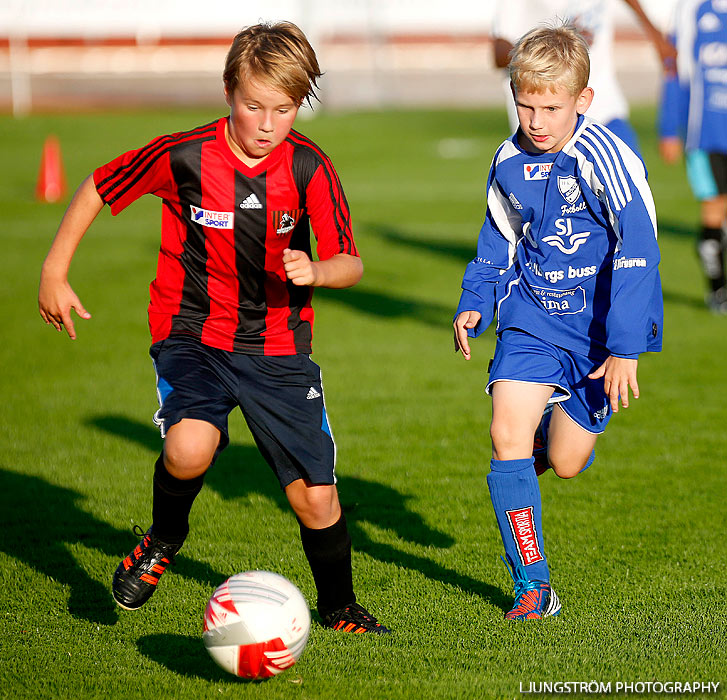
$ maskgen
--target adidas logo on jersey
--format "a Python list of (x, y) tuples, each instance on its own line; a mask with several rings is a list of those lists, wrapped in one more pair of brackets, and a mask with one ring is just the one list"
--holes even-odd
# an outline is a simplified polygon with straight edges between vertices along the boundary
[(246, 197), (240, 205), (240, 208), (245, 209), (262, 209), (263, 205), (255, 194), (251, 193), (248, 197)]
[(310, 388), (306, 397), (307, 400), (310, 400), (315, 399), (320, 397), (321, 395), (314, 387), (310, 387)]

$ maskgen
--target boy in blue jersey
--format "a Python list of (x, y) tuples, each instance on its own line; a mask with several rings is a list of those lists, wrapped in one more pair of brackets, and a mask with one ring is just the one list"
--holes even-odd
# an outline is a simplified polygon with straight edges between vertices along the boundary
[(663, 315), (654, 206), (642, 160), (609, 130), (584, 116), (594, 95), (588, 84), (589, 62), (587, 43), (572, 26), (538, 28), (521, 37), (513, 50), (509, 69), (520, 128), (496, 150), (487, 184), (488, 211), (478, 239), (477, 256), (467, 265), (454, 326), (456, 346), (468, 361), (471, 357), (469, 339), (482, 333), (497, 313), (497, 343), (487, 388), (493, 399), (491, 471), (486, 478), (515, 586), (515, 603), (505, 617), (511, 620), (537, 619), (560, 613), (560, 603), (551, 586), (543, 538), (536, 458), (540, 473), (551, 467), (560, 478), (574, 477), (591, 463), (597, 435), (602, 433), (612, 413), (629, 406), (629, 389), (638, 399), (637, 364), (640, 352), (661, 350)]
[(725, 272), (725, 252), (727, 245), (725, 222), (727, 215), (727, 84), (725, 80), (727, 69), (727, 3), (722, 0), (682, 0), (675, 6), (672, 37), (677, 50), (676, 70), (667, 74), (663, 90), (659, 124), (661, 155), (667, 163), (678, 161), (684, 146), (688, 180), (695, 196), (700, 202), (701, 227), (697, 249), (708, 287), (706, 301), (709, 308), (718, 314), (727, 314), (727, 284)]

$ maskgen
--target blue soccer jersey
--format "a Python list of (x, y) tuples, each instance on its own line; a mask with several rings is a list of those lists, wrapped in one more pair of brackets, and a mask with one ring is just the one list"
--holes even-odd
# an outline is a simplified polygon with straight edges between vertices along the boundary
[(701, 150), (717, 153), (727, 153), (727, 0), (681, 0), (675, 8), (671, 38), (678, 51), (676, 75), (669, 76), (664, 84), (659, 121), (659, 132), (662, 137), (680, 136), (688, 150)]
[(645, 351), (661, 350), (663, 310), (658, 264), (660, 256), (656, 238), (656, 216), (645, 168), (640, 158), (606, 128), (588, 118), (580, 116), (572, 138), (559, 153), (534, 154), (522, 150), (515, 134), (497, 149), (487, 182), (487, 214), (478, 239), (477, 256), (467, 265), (462, 285), (463, 289), (457, 313), (471, 309), (482, 313), (482, 321), (469, 333), (473, 338), (483, 332), (497, 312), (497, 332), (516, 327), (562, 348), (587, 355), (611, 355), (632, 358)]

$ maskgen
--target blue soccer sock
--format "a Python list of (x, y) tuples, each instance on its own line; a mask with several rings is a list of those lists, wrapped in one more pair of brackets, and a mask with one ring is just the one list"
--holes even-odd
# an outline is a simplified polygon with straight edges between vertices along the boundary
[(542, 528), (541, 499), (538, 481), (533, 465), (533, 457), (525, 459), (511, 460), (490, 460), (491, 471), (486, 478), (506, 554), (512, 568), (522, 565), (528, 578), (549, 582), (549, 573), (543, 545)]

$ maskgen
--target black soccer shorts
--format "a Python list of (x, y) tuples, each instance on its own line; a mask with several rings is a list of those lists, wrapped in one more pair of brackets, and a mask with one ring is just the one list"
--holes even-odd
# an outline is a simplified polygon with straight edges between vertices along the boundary
[(153, 418), (164, 437), (169, 428), (185, 418), (207, 421), (220, 430), (221, 436), (215, 457), (229, 444), (228, 416), (235, 407), (239, 406), (261, 454), (275, 472), (282, 488), (302, 477), (314, 484), (335, 484), (335, 445), (326, 413), (320, 368), (305, 354), (278, 356), (257, 356), (231, 352), (206, 346), (191, 338), (172, 337), (152, 345), (150, 351), (157, 377), (157, 391), (160, 407)]

